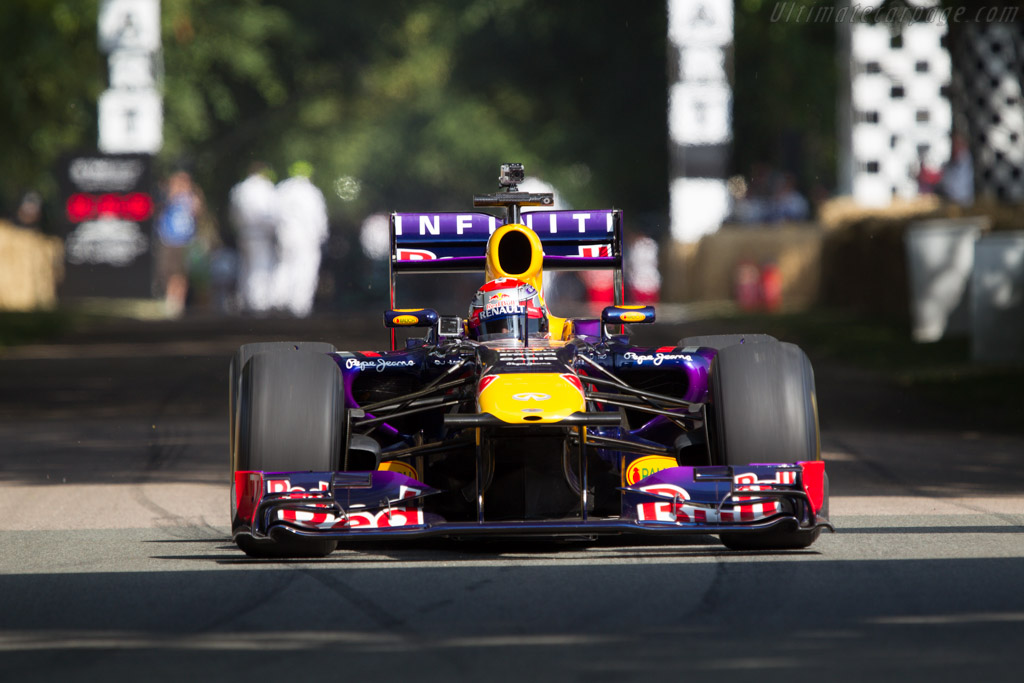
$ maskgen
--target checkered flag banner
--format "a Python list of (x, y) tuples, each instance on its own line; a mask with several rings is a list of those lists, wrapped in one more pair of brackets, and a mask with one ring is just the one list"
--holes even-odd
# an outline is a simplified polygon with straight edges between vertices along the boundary
[(964, 24), (963, 32), (954, 46), (957, 69), (955, 88), (959, 110), (963, 112), (972, 144), (976, 197), (994, 199), (1003, 202), (1019, 202), (1024, 201), (1024, 96), (1021, 86), (1024, 69), (1024, 23), (979, 23)]

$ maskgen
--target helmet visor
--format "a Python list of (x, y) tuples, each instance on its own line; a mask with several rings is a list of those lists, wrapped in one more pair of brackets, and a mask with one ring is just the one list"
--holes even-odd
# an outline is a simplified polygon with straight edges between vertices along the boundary
[(526, 320), (526, 313), (521, 313), (493, 317), (480, 320), (479, 333), (479, 341), (489, 341), (501, 339), (522, 339)]

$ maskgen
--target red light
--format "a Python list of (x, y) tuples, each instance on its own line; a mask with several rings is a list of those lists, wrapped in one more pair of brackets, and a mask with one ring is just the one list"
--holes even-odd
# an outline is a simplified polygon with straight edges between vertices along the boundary
[(100, 196), (97, 202), (97, 214), (102, 217), (105, 216), (111, 216), (120, 217), (122, 202), (120, 196), (113, 194), (105, 194)]
[(71, 195), (66, 202), (66, 215), (73, 224), (99, 217), (141, 222), (150, 219), (154, 212), (154, 203), (152, 198), (148, 193), (136, 192), (125, 195), (110, 193), (97, 196), (85, 193), (76, 193)]
[(94, 198), (90, 195), (79, 193), (75, 193), (70, 196), (66, 203), (66, 213), (70, 221), (75, 223), (83, 221), (91, 217), (94, 213)]
[(132, 193), (124, 197), (121, 206), (121, 216), (128, 220), (143, 221), (151, 217), (153, 210), (153, 203), (152, 199), (148, 194), (142, 193)]

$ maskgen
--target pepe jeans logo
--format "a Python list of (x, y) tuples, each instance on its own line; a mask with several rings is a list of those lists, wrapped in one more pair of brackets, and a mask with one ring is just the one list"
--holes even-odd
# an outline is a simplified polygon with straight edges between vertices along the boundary
[(388, 360), (381, 358), (375, 360), (361, 361), (355, 358), (349, 358), (346, 362), (346, 369), (350, 369), (357, 368), (362, 371), (371, 370), (375, 370), (382, 373), (387, 368), (413, 367), (416, 362), (410, 359), (404, 360)]
[(633, 352), (626, 352), (623, 356), (623, 360), (635, 362), (638, 365), (642, 365), (646, 362), (650, 362), (655, 366), (660, 366), (663, 362), (681, 360), (687, 362), (692, 362), (692, 357), (688, 354), (664, 354), (659, 352), (655, 355), (644, 355)]
[(518, 401), (546, 401), (550, 399), (550, 395), (542, 393), (526, 392), (513, 395), (512, 398)]

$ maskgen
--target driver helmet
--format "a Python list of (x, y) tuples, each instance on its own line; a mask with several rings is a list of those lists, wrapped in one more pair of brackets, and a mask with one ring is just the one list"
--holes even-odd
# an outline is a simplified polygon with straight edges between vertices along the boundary
[(546, 312), (536, 289), (522, 280), (506, 277), (490, 281), (478, 290), (470, 307), (467, 325), (470, 338), (480, 341), (490, 341), (502, 339), (522, 339), (524, 332), (532, 338), (547, 338), (549, 326)]

